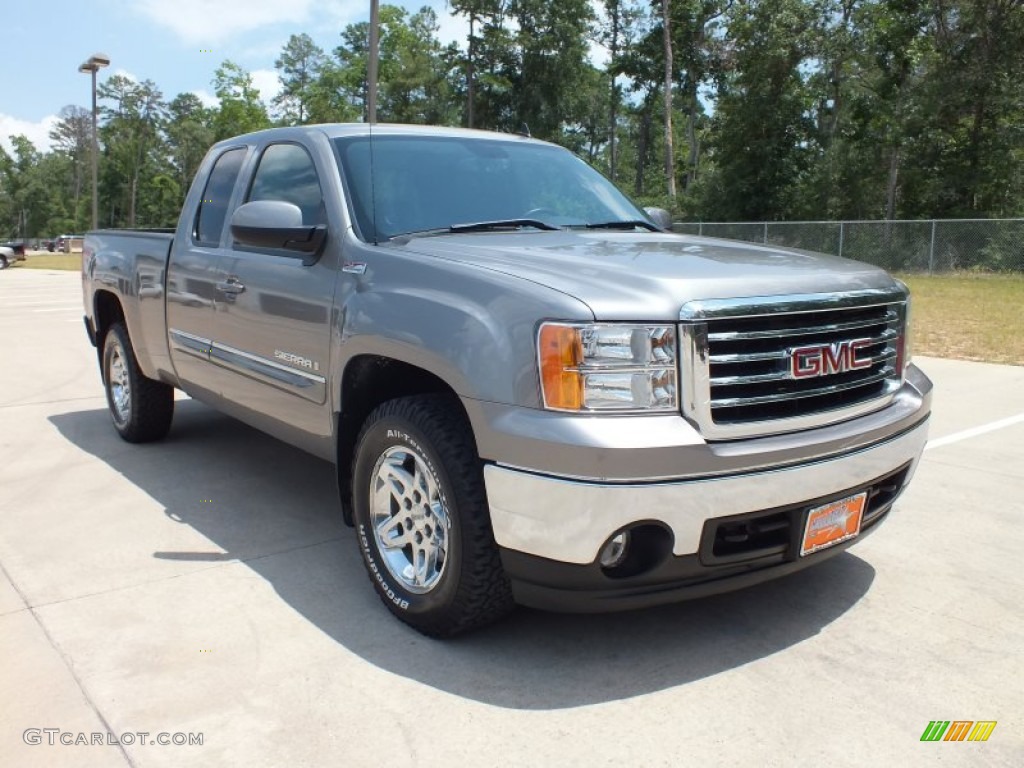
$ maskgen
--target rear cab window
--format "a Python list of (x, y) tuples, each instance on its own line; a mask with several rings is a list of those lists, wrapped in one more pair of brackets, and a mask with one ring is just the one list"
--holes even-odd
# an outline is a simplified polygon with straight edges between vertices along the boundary
[(225, 151), (216, 161), (209, 177), (196, 213), (193, 229), (193, 242), (198, 246), (216, 247), (220, 245), (230, 199), (247, 152), (245, 146)]

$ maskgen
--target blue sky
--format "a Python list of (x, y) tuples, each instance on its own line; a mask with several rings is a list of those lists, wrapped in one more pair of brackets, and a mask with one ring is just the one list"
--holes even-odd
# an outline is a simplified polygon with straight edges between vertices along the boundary
[[(25, 133), (40, 149), (48, 148), (48, 132), (62, 106), (73, 104), (88, 107), (90, 99), (89, 76), (78, 72), (78, 65), (95, 52), (106, 53), (112, 65), (100, 72), (100, 82), (114, 72), (155, 81), (168, 100), (181, 92), (195, 92), (210, 100), (214, 70), (225, 59), (231, 59), (251, 71), (264, 99), (272, 98), (277, 88), (274, 62), (289, 35), (306, 31), (328, 53), (340, 43), (340, 32), (347, 24), (368, 19), (370, 0), (80, 0), (7, 0), (0, 15), (6, 47), (6, 66), (0, 68), (0, 143), (9, 148), (9, 135)], [(451, 17), (443, 0), (384, 0), (414, 10), (430, 4), (438, 13), (442, 41), (464, 40), (467, 27), (461, 18)]]

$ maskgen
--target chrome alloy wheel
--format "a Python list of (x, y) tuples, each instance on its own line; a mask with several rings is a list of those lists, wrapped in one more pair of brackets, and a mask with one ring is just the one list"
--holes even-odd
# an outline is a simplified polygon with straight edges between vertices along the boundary
[(389, 572), (409, 593), (426, 594), (435, 587), (443, 574), (447, 561), (450, 519), (440, 494), (438, 481), (422, 456), (409, 446), (397, 446), (388, 449), (378, 458), (371, 476), (370, 517), (377, 547)]
[(125, 358), (124, 351), (118, 343), (114, 343), (108, 360), (107, 373), (108, 386), (110, 391), (110, 399), (119, 422), (125, 422), (130, 418), (131, 398), (131, 391), (128, 367)]

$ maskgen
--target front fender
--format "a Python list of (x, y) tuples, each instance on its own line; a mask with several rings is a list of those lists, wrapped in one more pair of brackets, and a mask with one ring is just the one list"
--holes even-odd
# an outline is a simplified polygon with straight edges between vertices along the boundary
[(446, 382), (459, 396), (473, 399), (532, 407), (540, 406), (535, 339), (536, 327), (541, 320), (553, 318), (572, 321), (593, 321), (593, 315), (583, 303), (567, 295), (512, 276), (461, 263), (404, 252), (400, 247), (370, 247), (361, 255), (368, 267), (362, 275), (343, 274), (337, 295), (336, 354), (331, 354), (338, 382), (348, 362), (358, 355), (372, 354), (388, 357), (422, 368)]

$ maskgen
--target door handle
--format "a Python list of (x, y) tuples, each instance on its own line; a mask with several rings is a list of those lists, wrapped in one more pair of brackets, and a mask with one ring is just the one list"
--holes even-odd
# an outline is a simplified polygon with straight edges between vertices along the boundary
[(236, 277), (231, 277), (216, 284), (216, 289), (220, 292), (233, 295), (239, 294), (245, 291), (245, 286), (239, 282)]

